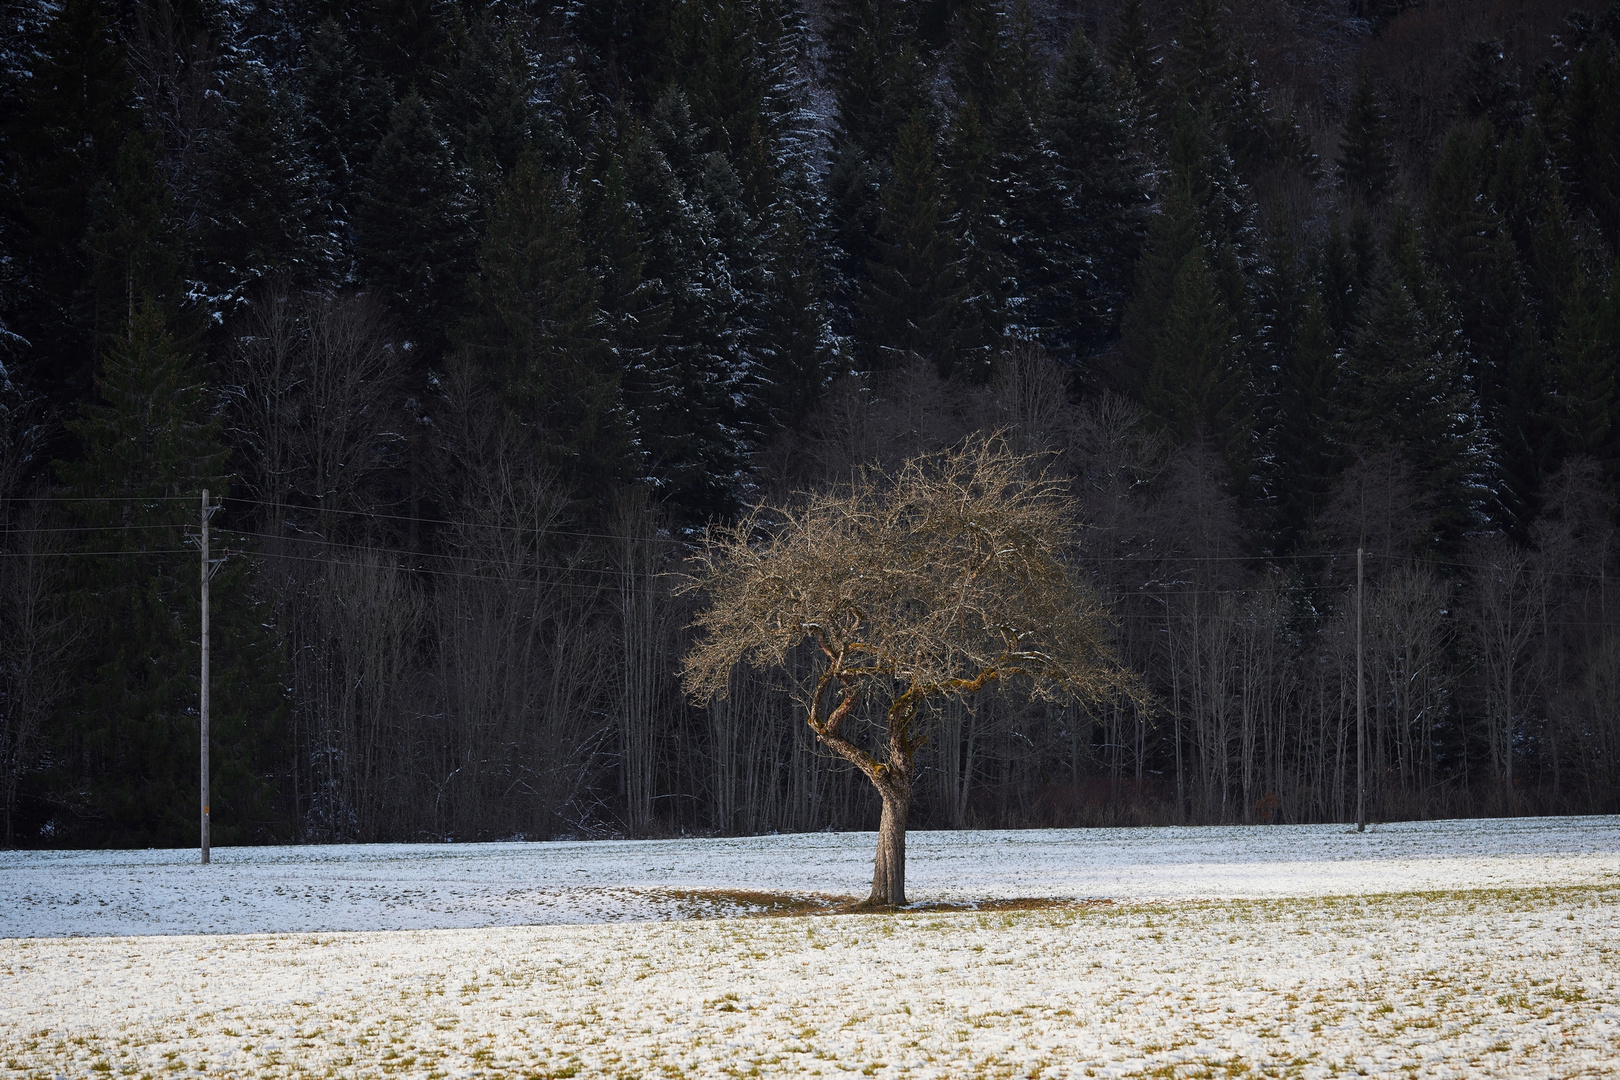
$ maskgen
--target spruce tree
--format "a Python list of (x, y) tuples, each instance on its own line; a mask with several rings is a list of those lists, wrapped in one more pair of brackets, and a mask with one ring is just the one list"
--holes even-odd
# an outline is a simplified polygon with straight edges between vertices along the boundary
[(339, 244), (339, 252), (345, 261), (353, 256), (357, 218), (362, 204), (367, 169), (387, 127), (392, 102), (386, 84), (364, 67), (342, 27), (334, 19), (324, 20), (310, 36), (299, 72), (299, 88), (305, 105), (306, 139), (320, 183), (329, 194), (329, 227)]
[(1160, 86), (1156, 110), (1162, 131), (1166, 120), (1173, 122), (1178, 110), (1187, 106), (1204, 117), (1244, 175), (1251, 176), (1261, 169), (1284, 164), (1311, 174), (1315, 162), (1302, 132), (1292, 116), (1277, 113), (1261, 88), (1261, 81), (1255, 67), (1229, 35), (1219, 0), (1191, 0), (1183, 6), (1180, 26), (1168, 56), (1169, 77)]
[(478, 271), (471, 282), (472, 310), (465, 332), (468, 350), (501, 399), (535, 436), (545, 457), (576, 486), (589, 487), (619, 478), (625, 470), (629, 439), (620, 392), (621, 373), (610, 349), (599, 306), (600, 288), (586, 261), (575, 210), (556, 179), (531, 155), (519, 160), (494, 204), (477, 259)]
[(581, 0), (567, 9), (565, 24), (572, 44), (578, 49), (579, 66), (593, 90), (605, 101), (619, 102), (645, 111), (663, 87), (659, 77), (665, 73), (664, 59), (670, 42), (673, 7), (667, 0)]
[(499, 184), (499, 178), (514, 169), (525, 153), (534, 151), (546, 130), (538, 111), (539, 87), (535, 69), (514, 19), (491, 10), (480, 16), (471, 29), (466, 47), (461, 51), (438, 112), (458, 161), (463, 162), (486, 191)]
[(1108, 61), (1131, 102), (1150, 102), (1156, 98), (1159, 85), (1158, 61), (1153, 54), (1153, 47), (1142, 0), (1122, 0), (1116, 12), (1114, 30), (1108, 41)]
[[(81, 550), (95, 553), (77, 561), (74, 598), (86, 626), (82, 680), (57, 731), (57, 783), (73, 794), (74, 813), (62, 826), (67, 836), (88, 846), (189, 846), (197, 840), (197, 644), (198, 577), (196, 557), (183, 554), (183, 530), (194, 520), (201, 488), (223, 494), (225, 453), (196, 364), (171, 336), (160, 308), (146, 301), (107, 353), (96, 381), (97, 395), (68, 426), (81, 444), (80, 457), (56, 466), (83, 527)], [(262, 629), (268, 617), (248, 590), (251, 574), (247, 558), (239, 553), (216, 578), (211, 749), (213, 757), (212, 811), (216, 844), (272, 839), (281, 831), (267, 777), (282, 708), (276, 660)]]
[(1356, 84), (1344, 121), (1337, 164), (1340, 180), (1350, 197), (1370, 207), (1378, 207), (1389, 193), (1395, 178), (1395, 164), (1390, 151), (1386, 120), (1368, 70), (1364, 64), (1359, 70)]
[(1567, 185), (1566, 192), (1572, 211), (1590, 213), (1597, 223), (1611, 258), (1620, 252), (1620, 176), (1612, 165), (1620, 153), (1620, 24), (1608, 17), (1580, 37), (1577, 54), (1569, 68), (1558, 109), (1551, 119), (1556, 135), (1554, 144)]
[(1190, 0), (1182, 8), (1180, 24), (1168, 56), (1171, 79), (1163, 89), (1177, 101), (1222, 120), (1226, 119), (1224, 112), (1232, 103), (1234, 85), (1241, 75), (1226, 34), (1217, 0)]
[(1048, 244), (1050, 275), (1033, 290), (1033, 321), (1051, 353), (1068, 360), (1099, 352), (1115, 336), (1130, 287), (1131, 272), (1145, 236), (1148, 204), (1141, 168), (1131, 150), (1133, 134), (1128, 114), (1082, 28), (1076, 25), (1057, 70), (1044, 123), (1053, 181), (1052, 229)]
[(978, 105), (970, 98), (957, 109), (946, 134), (942, 163), (945, 182), (945, 201), (953, 212), (943, 227), (950, 230), (958, 256), (958, 269), (964, 290), (954, 322), (953, 369), (983, 375), (989, 372), (991, 342), (1000, 337), (1008, 319), (1007, 304), (1017, 286), (1006, 250), (1009, 244), (1003, 194), (996, 177), (996, 146)]
[(1175, 283), (1185, 260), (1196, 249), (1203, 249), (1205, 263), (1227, 313), (1236, 320), (1241, 337), (1252, 337), (1248, 278), (1254, 262), (1250, 199), (1246, 187), (1238, 181), (1225, 146), (1216, 138), (1205, 117), (1183, 101), (1177, 112), (1168, 150), (1168, 171), (1158, 211), (1150, 221), (1147, 241), (1137, 265), (1134, 287), (1121, 324), (1123, 368), (1113, 380), (1127, 391), (1138, 387), (1154, 366)]
[(880, 220), (860, 303), (859, 339), (867, 351), (867, 366), (880, 369), (895, 366), (910, 352), (932, 360), (943, 374), (957, 368), (960, 304), (966, 293), (958, 254), (946, 224), (949, 216), (946, 192), (937, 161), (936, 138), (925, 117), (919, 112), (904, 126), (894, 152), (893, 179), (884, 187)]
[(1134, 396), (1142, 394), (1148, 374), (1157, 368), (1162, 334), (1167, 320), (1177, 278), (1186, 260), (1203, 247), (1200, 226), (1195, 203), (1184, 185), (1172, 184), (1166, 189), (1158, 211), (1150, 219), (1148, 237), (1135, 269), (1133, 291), (1122, 318), (1121, 335), (1122, 367), (1114, 374), (1115, 389)]
[(1605, 289), (1579, 270), (1565, 302), (1552, 356), (1553, 387), (1557, 402), (1556, 419), (1566, 454), (1591, 456), (1604, 462), (1613, 478), (1620, 405), (1620, 308), (1612, 273)]
[(1377, 265), (1378, 254), (1371, 221), (1365, 213), (1358, 211), (1350, 217), (1348, 233), (1337, 220), (1331, 223), (1317, 258), (1317, 285), (1325, 316), (1336, 343), (1342, 347), (1347, 345), (1360, 319), (1363, 302), (1372, 285)]
[(793, 158), (804, 156), (811, 138), (800, 111), (807, 102), (808, 87), (800, 68), (810, 40), (808, 27), (792, 7), (774, 2), (681, 0), (673, 6), (665, 79), (666, 85), (679, 87), (689, 103), (704, 152), (724, 152), (743, 185), (749, 213), (759, 216), (774, 201), (782, 181), (781, 170)]
[(1272, 436), (1277, 492), (1277, 528), (1285, 540), (1296, 540), (1310, 528), (1325, 501), (1342, 460), (1341, 436), (1342, 422), (1337, 409), (1340, 360), (1329, 321), (1319, 295), (1314, 292), (1309, 296), (1294, 345), (1278, 375), (1278, 416)]
[(411, 341), (431, 352), (442, 346), (448, 326), (459, 312), (475, 243), (467, 187), (427, 102), (412, 89), (394, 109), (387, 132), (369, 166), (357, 220), (357, 252), (362, 275), (387, 298)]
[(435, 87), (450, 75), (457, 47), (465, 42), (466, 31), (461, 8), (450, 0), (358, 0), (346, 23), (355, 28), (357, 52), (367, 69), (388, 81), (393, 97), (401, 100), (413, 88)]
[(1432, 176), (1426, 215), (1435, 265), (1475, 361), (1473, 378), (1499, 473), (1490, 512), (1497, 525), (1521, 540), (1527, 539), (1541, 478), (1554, 454), (1541, 373), (1545, 351), (1538, 322), (1526, 295), (1527, 276), (1501, 204), (1520, 201), (1513, 182), (1499, 183), (1504, 174), (1523, 176), (1513, 165), (1511, 147), (1501, 146), (1491, 125), (1484, 120), (1457, 125), (1448, 137)]
[(997, 98), (991, 113), (991, 227), (978, 230), (994, 237), (996, 245), (984, 280), (987, 290), (999, 283), (994, 317), (986, 321), (989, 343), (1008, 335), (1039, 341), (1048, 327), (1037, 307), (1042, 296), (1050, 292), (1057, 260), (1054, 213), (1060, 201), (1043, 128), (1049, 93), (1046, 64), (1027, 2), (1020, 0), (1007, 21), (1001, 56)]
[(1563, 305), (1574, 292), (1580, 269), (1575, 226), (1559, 187), (1555, 185), (1536, 213), (1528, 272), (1537, 301), (1537, 312), (1544, 337), (1551, 341), (1563, 322)]
[(772, 209), (771, 258), (759, 320), (756, 378), (760, 381), (753, 394), (769, 417), (771, 428), (799, 424), (809, 415), (833, 371), (836, 349), (823, 292), (826, 275), (810, 223), (794, 198), (784, 198)]
[(1392, 221), (1382, 261), (1349, 352), (1344, 398), (1350, 441), (1361, 447), (1399, 447), (1418, 478), (1421, 492), (1434, 510), (1430, 533), (1443, 549), (1452, 551), (1466, 533), (1480, 525), (1481, 493), (1492, 486), (1491, 468), (1458, 320), (1443, 288), (1422, 256), (1415, 227), (1404, 213), (1397, 213)]
[(1168, 184), (1184, 189), (1198, 217), (1202, 237), (1212, 252), (1230, 246), (1241, 250), (1246, 261), (1253, 246), (1251, 227), (1253, 208), (1248, 189), (1238, 177), (1232, 157), (1205, 115), (1184, 103), (1177, 109), (1167, 148)]
[(578, 206), (582, 243), (600, 292), (600, 307), (605, 317), (612, 349), (622, 374), (645, 370), (670, 318), (669, 306), (659, 281), (649, 281), (646, 272), (648, 254), (628, 176), (634, 155), (644, 152), (645, 132), (627, 121), (614, 127), (625, 142), (601, 140), (580, 172)]
[(65, 408), (88, 393), (100, 340), (94, 251), (85, 244), (93, 194), (109, 186), (120, 154), (139, 123), (117, 11), (108, 0), (66, 0), (47, 23), (41, 50), (20, 90), (23, 108), (3, 119), (19, 169), (15, 213), (26, 277), (25, 292), (7, 299), (15, 306), (11, 330), (30, 343), (29, 358), (41, 385), (58, 407)]
[(312, 169), (312, 155), (303, 140), (302, 102), (284, 88), (271, 85), (269, 74), (259, 65), (243, 65), (233, 72), (226, 86), (227, 121), (210, 139), (207, 187), (201, 217), (203, 275), (213, 295), (215, 310), (228, 310), (245, 300), (259, 282), (273, 275), (301, 289), (332, 281), (337, 248), (329, 226), (327, 193)]
[(724, 154), (701, 152), (700, 137), (683, 94), (673, 87), (660, 96), (645, 127), (632, 136), (625, 154), (625, 190), (644, 256), (641, 272), (647, 288), (643, 301), (657, 313), (662, 329), (636, 363), (626, 366), (626, 401), (632, 411), (648, 471), (685, 524), (694, 525), (731, 511), (738, 479), (749, 449), (752, 420), (748, 388), (754, 376), (753, 327), (743, 306), (744, 293), (759, 269), (753, 220), (743, 204), (740, 184)]
[(101, 338), (126, 335), (142, 297), (179, 303), (186, 260), (186, 238), (177, 221), (166, 177), (150, 140), (138, 130), (127, 135), (112, 172), (90, 194), (84, 245), (91, 254), (94, 289), (94, 324)]
[(1203, 248), (1195, 248), (1181, 264), (1172, 287), (1152, 366), (1147, 373), (1142, 403), (1178, 442), (1206, 440), (1219, 448), (1242, 476), (1252, 427), (1248, 384), (1242, 364), (1236, 320), (1223, 301)]
[(932, 119), (934, 104), (929, 87), (930, 74), (917, 50), (914, 17), (911, 7), (891, 0), (845, 0), (834, 6), (826, 36), (835, 74), (831, 159), (825, 183), (826, 205), (824, 228), (832, 260), (827, 282), (835, 327), (845, 334), (853, 330), (883, 208), (883, 190), (892, 177), (891, 162), (900, 134), (914, 113)]

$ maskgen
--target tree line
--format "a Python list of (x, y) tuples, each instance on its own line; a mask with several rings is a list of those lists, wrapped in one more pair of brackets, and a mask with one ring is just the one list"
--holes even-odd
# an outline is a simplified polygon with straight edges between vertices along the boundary
[(1615, 627), (1607, 600), (1620, 439), (1620, 212), (1620, 14), (1565, 5), (1301, 4), (1290, 24), (1240, 2), (1119, 0), (1067, 10), (986, 0), (586, 0), (565, 6), (402, 0), (238, 7), (198, 0), (5, 0), (0, 101), (0, 789), (8, 844), (186, 845), (195, 835), (197, 492), (224, 492), (225, 565), (214, 582), (214, 820), (219, 842), (734, 832), (875, 826), (865, 781), (818, 748), (794, 701), (819, 661), (795, 652), (783, 673), (742, 671), (701, 709), (680, 691), (695, 601), (676, 586), (703, 527), (994, 430), (1068, 479), (1084, 513), (1072, 553), (1111, 612), (1115, 648), (1149, 693), (1108, 707), (1032, 703), (993, 691), (943, 709), (918, 757), (913, 825), (994, 825), (1345, 820), (1355, 800), (1355, 550), (1362, 548), (1369, 807), (1375, 816), (1614, 811), (1619, 784)]

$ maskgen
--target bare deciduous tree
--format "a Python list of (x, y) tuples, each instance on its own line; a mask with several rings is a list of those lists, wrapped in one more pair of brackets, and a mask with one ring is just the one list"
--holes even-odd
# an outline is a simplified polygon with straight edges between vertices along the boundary
[[(847, 485), (809, 494), (798, 507), (759, 511), (734, 527), (710, 530), (687, 588), (704, 590), (708, 603), (695, 621), (702, 634), (683, 662), (687, 690), (702, 702), (729, 691), (734, 666), (779, 667), (806, 641), (821, 653), (823, 663), (809, 698), (806, 720), (819, 741), (863, 772), (883, 800), (870, 904), (904, 904), (904, 840), (926, 703), (972, 696), (992, 684), (1016, 685), (1034, 699), (1094, 701), (1137, 691), (1113, 653), (1105, 610), (1065, 557), (1077, 524), (1066, 486), (996, 438), (973, 437), (949, 451), (913, 457), (892, 477), (868, 469)], [(845, 726), (865, 697), (886, 698), (879, 746), (868, 751)]]
[(231, 405), (231, 434), (246, 451), (249, 487), (264, 506), (265, 525), (279, 536), (288, 507), (301, 503), (318, 514), (325, 539), (333, 539), (333, 512), (370, 508), (361, 493), (385, 466), (389, 453), (403, 440), (396, 423), (396, 400), (402, 367), (380, 305), (365, 296), (288, 295), (271, 290), (247, 313), (234, 340), (227, 395)]
[(35, 510), (22, 516), (17, 534), (0, 527), (0, 811), (4, 817), (4, 847), (15, 843), (14, 820), (21, 781), (36, 761), (40, 736), (46, 720), (71, 690), (73, 653), (78, 632), (63, 602), (62, 566), (49, 547), (49, 534), (39, 527), (44, 517)]

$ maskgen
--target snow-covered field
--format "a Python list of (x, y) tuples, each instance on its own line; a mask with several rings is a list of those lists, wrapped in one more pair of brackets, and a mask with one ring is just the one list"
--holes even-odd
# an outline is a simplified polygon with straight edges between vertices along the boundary
[[(0, 1075), (555, 1076), (889, 1075), (914, 1077), (1291, 1074), (1620, 1076), (1620, 818), (1387, 825), (1364, 837), (1333, 827), (912, 835), (909, 846), (913, 895), (933, 901), (1042, 896), (1091, 900), (1032, 910), (668, 920), (747, 901), (702, 890), (753, 889), (852, 894), (863, 891), (873, 837), (824, 835), (739, 841), (226, 851), (210, 869), (185, 865), (189, 853), (0, 855), (0, 1071)], [(184, 937), (187, 923), (232, 932)]]
[[(729, 839), (214, 849), (212, 866), (198, 866), (196, 851), (70, 852), (0, 852), (0, 937), (421, 929), (653, 920), (739, 912), (741, 908), (712, 889), (863, 897), (869, 889), (875, 834), (825, 833)], [(909, 833), (907, 890), (914, 901), (963, 902), (1020, 897), (1134, 900), (1323, 896), (1456, 888), (1620, 883), (1620, 817), (1586, 817), (1408, 823), (1376, 826), (1363, 835), (1341, 825)]]

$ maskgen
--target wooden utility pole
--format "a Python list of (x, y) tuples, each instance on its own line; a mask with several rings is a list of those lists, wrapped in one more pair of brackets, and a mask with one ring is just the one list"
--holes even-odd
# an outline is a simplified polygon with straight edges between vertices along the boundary
[(209, 716), (210, 646), (209, 622), (211, 577), (225, 558), (210, 559), (209, 520), (221, 508), (216, 504), (210, 506), (208, 489), (203, 489), (200, 520), (201, 580), (201, 622), (200, 639), (201, 651), (200, 712), (200, 860), (203, 865), (210, 863), (210, 723)]
[(1365, 792), (1364, 754), (1365, 749), (1364, 726), (1365, 710), (1363, 668), (1363, 571), (1364, 549), (1358, 546), (1357, 556), (1356, 642), (1357, 700), (1357, 832), (1364, 832), (1366, 823), (1364, 802)]

